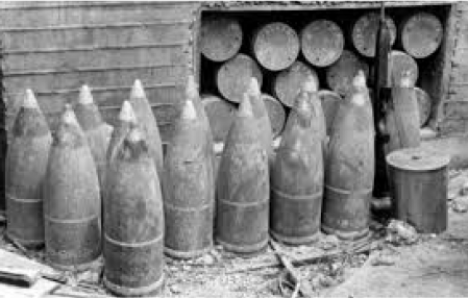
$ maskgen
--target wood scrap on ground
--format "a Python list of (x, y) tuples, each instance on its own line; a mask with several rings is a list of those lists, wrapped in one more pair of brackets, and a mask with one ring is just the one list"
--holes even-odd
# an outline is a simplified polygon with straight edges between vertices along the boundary
[[(0, 283), (0, 298), (37, 298), (41, 297), (57, 288), (60, 284), (56, 282), (41, 278), (37, 278), (36, 282), (31, 282), (31, 286), (27, 287), (21, 287), (7, 283)], [(45, 274), (54, 274), (54, 270), (47, 266), (14, 253), (1, 249), (0, 250), (0, 263), (5, 271), (9, 268), (14, 268), (18, 274), (20, 269), (21, 270), (29, 271), (28, 275), (31, 274), (31, 276)]]

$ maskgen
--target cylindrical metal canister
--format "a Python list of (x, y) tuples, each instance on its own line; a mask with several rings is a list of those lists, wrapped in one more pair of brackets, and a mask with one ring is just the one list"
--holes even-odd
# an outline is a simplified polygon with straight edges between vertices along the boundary
[(318, 95), (321, 100), (322, 105), (326, 122), (327, 135), (329, 136), (331, 133), (331, 128), (337, 111), (339, 107), (343, 100), (341, 96), (337, 93), (332, 91), (323, 89), (318, 92)]
[(287, 69), (277, 74), (274, 80), (273, 85), (273, 91), (276, 97), (285, 105), (291, 108), (294, 104), (295, 99), (299, 93), (301, 86), (304, 82), (309, 76), (313, 76), (316, 82), (317, 87), (319, 84), (317, 73), (313, 69), (302, 62), (296, 61)]
[(255, 117), (252, 110), (251, 101), (246, 94), (237, 113), (228, 135), (218, 172), (217, 193), (216, 239), (226, 250), (241, 253), (252, 253), (257, 252), (265, 248), (268, 242), (269, 208), (269, 169), (267, 152), (260, 139), (261, 131), (258, 126), (258, 121)]
[(215, 62), (220, 62), (228, 60), (237, 54), (242, 44), (243, 34), (242, 29), (239, 23), (236, 19), (227, 17), (209, 17), (203, 20), (201, 28), (200, 46), (200, 50), (204, 57)]
[(44, 244), (43, 196), (43, 185), (46, 175), (49, 152), (52, 140), (51, 134), (45, 118), (32, 91), (28, 89), (21, 107), (19, 111), (13, 128), (11, 142), (8, 147), (5, 174), (6, 201), (7, 237), (16, 241), (26, 247), (36, 247)]
[(432, 106), (432, 100), (428, 93), (422, 89), (418, 87), (415, 87), (415, 90), (418, 103), (419, 116), (420, 122), (420, 126), (423, 127), (427, 122), (428, 121), (431, 114)]
[(104, 176), (106, 169), (106, 154), (113, 128), (103, 121), (97, 105), (94, 102), (90, 89), (86, 84), (80, 90), (78, 102), (75, 106), (74, 109), (77, 119), (86, 136), (90, 150), (93, 155), (96, 166), (97, 167), (101, 190), (104, 190)]
[[(366, 57), (370, 58), (375, 57), (375, 50), (377, 38), (377, 34), (379, 26), (379, 21), (380, 17), (378, 13), (372, 12), (363, 15), (355, 22), (352, 28), (351, 38), (354, 46), (359, 53)], [(390, 32), (390, 44), (393, 45), (395, 41), (396, 37), (397, 30), (394, 21), (387, 15), (385, 19)]]
[(207, 142), (206, 134), (210, 133), (205, 130), (202, 120), (197, 114), (192, 101), (187, 100), (175, 127), (172, 139), (169, 144), (165, 161), (166, 177), (166, 187), (167, 195), (164, 199), (164, 206), (166, 223), (165, 244), (165, 250), (168, 255), (180, 258), (190, 258), (199, 256), (211, 249), (213, 242), (213, 214), (215, 189), (213, 177), (213, 163), (214, 155), (212, 143)]
[(333, 234), (343, 239), (357, 239), (365, 236), (369, 233), (370, 207), (374, 177), (374, 165), (375, 161), (374, 150), (374, 125), (371, 105), (368, 94), (359, 90), (348, 96), (339, 107), (333, 124), (330, 142), (328, 148), (325, 175), (325, 193), (322, 216), (322, 230), (327, 233)]
[(82, 269), (86, 268), (99, 257), (101, 250), (101, 205), (99, 183), (98, 177), (92, 154), (87, 144), (86, 138), (77, 121), (71, 106), (67, 105), (58, 125), (49, 155), (47, 174), (45, 181), (44, 206), (45, 234), (46, 258), (52, 266), (64, 269)]
[(319, 235), (323, 188), (324, 171), (323, 166), (323, 152), (321, 144), (322, 137), (320, 118), (316, 110), (307, 96), (301, 96), (302, 100), (297, 100), (294, 107), (295, 113), (288, 120), (293, 122), (287, 125), (282, 137), (271, 172), (271, 207), (270, 232), (274, 238), (282, 242), (295, 245), (308, 243), (316, 240)]
[(441, 21), (433, 14), (426, 12), (418, 12), (402, 21), (399, 27), (401, 47), (410, 55), (415, 58), (419, 59), (428, 57), (437, 51), (442, 42), (444, 31)]
[(158, 174), (159, 180), (164, 181), (163, 153), (162, 144), (158, 124), (147, 97), (142, 84), (140, 80), (135, 80), (130, 96), (130, 102), (137, 118), (146, 135), (150, 153), (154, 160)]
[(265, 104), (266, 109), (270, 120), (273, 137), (274, 138), (281, 134), (283, 130), (286, 120), (286, 112), (283, 106), (280, 101), (273, 97), (267, 94), (263, 93), (261, 96)]
[(405, 73), (409, 73), (411, 78), (412, 85), (415, 85), (418, 79), (419, 73), (418, 65), (414, 59), (409, 55), (401, 51), (393, 50), (390, 55), (390, 60), (391, 78), (394, 85), (398, 85), (402, 78)]
[(293, 64), (293, 62), (297, 59), (300, 49), (299, 39), (297, 33), (287, 24), (279, 22), (275, 22), (264, 25), (258, 28), (255, 32), (252, 39), (252, 51), (257, 61), (265, 68), (272, 71), (277, 71), (285, 69)]
[(218, 97), (214, 95), (202, 95), (202, 103), (205, 111), (209, 120), (213, 136), (214, 142), (224, 142), (226, 138), (234, 117), (234, 112), (236, 108), (233, 104), (228, 101)]
[(426, 233), (440, 233), (446, 230), (447, 226), (447, 188), (448, 181), (447, 166), (450, 160), (450, 157), (432, 150), (420, 148), (409, 148), (397, 150), (387, 156), (387, 161), (389, 165), (391, 175), (391, 190), (394, 200), (394, 210), (396, 218), (407, 222), (415, 227), (419, 232)]
[(326, 78), (328, 86), (334, 91), (343, 96), (347, 95), (350, 91), (352, 85), (351, 83), (359, 70), (363, 70), (367, 78), (369, 73), (369, 68), (366, 62), (362, 60), (355, 54), (348, 50), (344, 50), (342, 54), (338, 60), (332, 65), (326, 69)]
[(414, 86), (412, 84), (410, 74), (405, 73), (398, 85), (394, 85), (392, 92), (391, 101), (387, 108), (385, 116), (385, 124), (386, 130), (389, 136), (389, 142), (384, 146), (387, 154), (397, 149), (412, 147), (418, 147), (420, 144), (420, 125), (418, 103)]
[(217, 87), (221, 95), (226, 99), (233, 102), (238, 103), (242, 100), (243, 94), (247, 91), (252, 77), (256, 78), (260, 86), (262, 86), (263, 76), (261, 71), (255, 60), (244, 54), (238, 54), (221, 65), (216, 74), (216, 79)]
[(132, 127), (116, 148), (116, 154), (107, 168), (106, 193), (104, 200), (104, 248), (103, 252), (105, 264), (104, 275), (104, 284), (111, 292), (124, 296), (136, 296), (146, 295), (156, 292), (162, 286), (164, 261), (163, 249), (164, 233), (164, 220), (162, 196), (160, 185), (153, 159), (150, 155), (143, 130), (138, 127)]
[(311, 64), (317, 67), (324, 67), (329, 66), (338, 60), (342, 53), (344, 48), (344, 36), (342, 30), (335, 22), (324, 19), (320, 19), (312, 22), (302, 29), (300, 34), (301, 50), (306, 60)]

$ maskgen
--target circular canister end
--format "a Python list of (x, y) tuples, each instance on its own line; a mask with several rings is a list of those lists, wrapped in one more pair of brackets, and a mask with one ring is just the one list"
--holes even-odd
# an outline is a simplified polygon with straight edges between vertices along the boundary
[(412, 171), (426, 171), (435, 170), (439, 169), (448, 165), (450, 161), (450, 156), (437, 151), (421, 148), (408, 148), (397, 150), (387, 155), (386, 159), (388, 164), (395, 168), (403, 170)]

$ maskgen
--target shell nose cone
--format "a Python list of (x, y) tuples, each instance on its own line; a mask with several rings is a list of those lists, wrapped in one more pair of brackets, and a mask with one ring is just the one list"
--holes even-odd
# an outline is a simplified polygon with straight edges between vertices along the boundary
[(252, 105), (251, 104), (250, 99), (247, 93), (244, 93), (243, 99), (241, 103), (239, 108), (238, 115), (240, 117), (253, 117)]
[(94, 103), (93, 97), (92, 96), (91, 91), (88, 85), (83, 85), (80, 89), (79, 98), (78, 103), (83, 105), (92, 104)]
[(39, 106), (36, 98), (32, 90), (30, 89), (26, 89), (25, 96), (23, 101), (22, 106), (26, 108), (37, 109), (39, 108)]
[(357, 88), (365, 88), (367, 87), (366, 82), (366, 78), (363, 70), (358, 70), (357, 74), (356, 75), (353, 79), (353, 86)]
[(360, 106), (362, 106), (366, 104), (366, 97), (361, 93), (354, 93), (352, 97), (352, 102), (357, 105)]
[(133, 123), (136, 123), (137, 121), (135, 113), (131, 104), (129, 101), (124, 101), (122, 105), (121, 110), (119, 114), (119, 120), (121, 121)]
[(146, 96), (142, 83), (139, 79), (136, 79), (132, 87), (130, 97), (131, 99), (136, 98), (145, 98)]
[(79, 126), (76, 116), (70, 104), (65, 104), (65, 109), (62, 115), (61, 120), (64, 123), (74, 126)]
[(252, 77), (249, 83), (248, 90), (248, 95), (253, 96), (260, 96), (261, 94), (261, 93), (258, 81), (255, 77)]
[(130, 142), (133, 143), (137, 143), (143, 141), (144, 141), (144, 135), (142, 131), (142, 130), (137, 127), (134, 127), (129, 133), (126, 139)]
[(198, 86), (193, 75), (189, 75), (188, 77), (186, 89), (186, 96), (189, 98), (193, 98), (198, 96)]
[(310, 75), (306, 76), (308, 77), (304, 81), (301, 86), (301, 89), (306, 92), (312, 92), (310, 93), (318, 92), (318, 87), (316, 81), (314, 77)]
[(184, 120), (195, 120), (197, 119), (197, 115), (193, 102), (190, 100), (188, 100), (186, 101), (181, 114), (181, 119)]
[(408, 88), (413, 86), (411, 74), (411, 71), (406, 70), (408, 71), (403, 72), (400, 82), (400, 86)]

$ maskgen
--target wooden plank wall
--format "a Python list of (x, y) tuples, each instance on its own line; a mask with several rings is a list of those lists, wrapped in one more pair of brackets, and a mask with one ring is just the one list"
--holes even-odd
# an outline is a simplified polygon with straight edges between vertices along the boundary
[(198, 3), (179, 3), (175, 4), (158, 2), (23, 2), (17, 3), (12, 1), (0, 3), (0, 28), (3, 50), (2, 70), (4, 75), (3, 84), (5, 91), (4, 98), (8, 110), (7, 117), (7, 129), (10, 124), (25, 88), (32, 88), (35, 92), (42, 109), (48, 115), (52, 125), (57, 114), (62, 108), (64, 103), (76, 101), (79, 87), (83, 84), (88, 84), (92, 88), (94, 96), (106, 120), (114, 124), (121, 104), (128, 96), (133, 81), (138, 78), (142, 80), (162, 131), (163, 139), (167, 140), (172, 120), (177, 111), (177, 105), (182, 99), (187, 74), (193, 63), (193, 48), (192, 43), (198, 7)]
[[(196, 66), (194, 37), (196, 32), (200, 3), (137, 2), (0, 2), (0, 28), (1, 40), (4, 98), (7, 108), (7, 128), (10, 123), (25, 88), (30, 87), (36, 92), (41, 106), (52, 122), (64, 103), (75, 101), (79, 87), (83, 84), (89, 84), (106, 120), (114, 124), (121, 102), (128, 97), (130, 87), (134, 79), (139, 78), (143, 81), (165, 140), (170, 133), (171, 122), (177, 113), (177, 104), (182, 98), (186, 75), (191, 67)], [(468, 131), (468, 2), (456, 4), (454, 42), (448, 84), (448, 96), (442, 99), (440, 126), (443, 135)]]
[(456, 15), (457, 21), (454, 29), (456, 30), (453, 51), (451, 72), (449, 76), (449, 82), (448, 97), (445, 102), (444, 107), (444, 116), (441, 127), (443, 134), (447, 135), (463, 133), (468, 133), (468, 3), (464, 2), (459, 2), (456, 7)]

